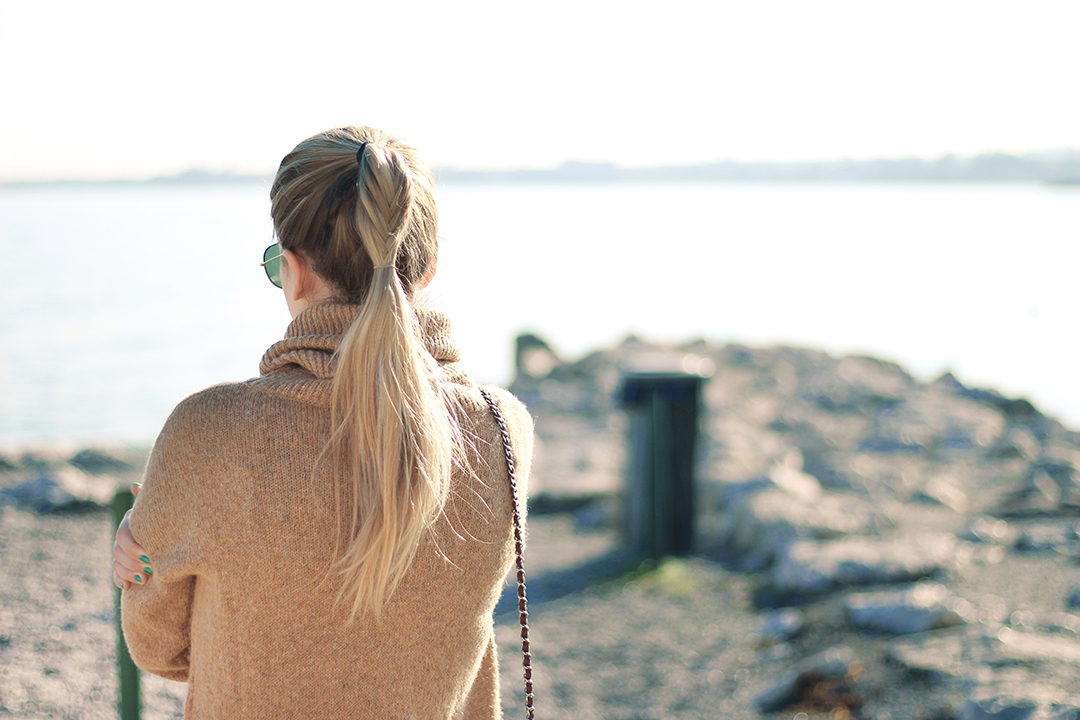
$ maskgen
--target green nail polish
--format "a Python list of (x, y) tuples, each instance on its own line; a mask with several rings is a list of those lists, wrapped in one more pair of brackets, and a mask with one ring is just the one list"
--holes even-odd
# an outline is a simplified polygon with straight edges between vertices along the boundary
[(144, 563), (149, 563), (150, 561), (148, 557), (144, 555), (140, 557), (140, 561)]
[(136, 574), (134, 580), (135, 578), (135, 582), (141, 583), (142, 581), (140, 575)]
[(144, 571), (148, 576), (151, 575), (152, 575), (152, 569), (148, 567), (146, 567), (145, 566)]

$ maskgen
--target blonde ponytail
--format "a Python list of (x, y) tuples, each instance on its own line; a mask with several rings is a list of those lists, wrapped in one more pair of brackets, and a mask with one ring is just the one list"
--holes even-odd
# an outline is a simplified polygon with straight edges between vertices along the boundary
[(342, 580), (338, 601), (350, 604), (350, 619), (367, 612), (377, 617), (410, 566), (425, 532), (442, 511), (448, 494), (450, 474), (461, 445), (449, 403), (433, 380), (439, 367), (422, 342), (421, 330), (410, 302), (410, 293), (434, 267), (436, 215), (429, 174), (409, 147), (392, 137), (369, 128), (343, 128), (306, 140), (283, 161), (272, 191), (274, 223), (282, 246), (311, 258), (316, 272), (336, 286), (346, 298), (360, 304), (359, 313), (338, 347), (332, 390), (332, 433), (326, 453), (334, 460), (339, 535), (336, 568)]
[(382, 149), (368, 147), (362, 173), (357, 219), (359, 233), (376, 269), (368, 295), (338, 351), (338, 367), (334, 378), (332, 414), (335, 431), (331, 441), (343, 466), (337, 481), (349, 480), (354, 492), (348, 536), (354, 538), (337, 564), (345, 580), (342, 593), (353, 597), (352, 617), (368, 609), (377, 616), (411, 562), (424, 531), (442, 509), (446, 498), (455, 440), (445, 401), (436, 392), (430, 380), (437, 369), (421, 342), (420, 329), (394, 268), (400, 230), (407, 226), (410, 190), (407, 176), (389, 172), (390, 164), (381, 161)]

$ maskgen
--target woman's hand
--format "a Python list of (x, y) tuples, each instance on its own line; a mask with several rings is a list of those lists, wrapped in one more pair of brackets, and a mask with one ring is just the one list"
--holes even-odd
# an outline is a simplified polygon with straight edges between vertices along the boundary
[[(126, 590), (136, 584), (144, 584), (152, 573), (152, 567), (145, 550), (136, 542), (129, 529), (129, 518), (132, 511), (128, 510), (118, 528), (116, 534), (113, 551), (113, 582), (122, 590)], [(132, 494), (137, 496), (142, 485), (133, 482), (132, 487)]]

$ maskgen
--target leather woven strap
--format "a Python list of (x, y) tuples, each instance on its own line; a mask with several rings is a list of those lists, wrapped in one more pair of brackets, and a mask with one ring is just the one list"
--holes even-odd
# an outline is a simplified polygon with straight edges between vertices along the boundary
[(528, 720), (534, 720), (534, 703), (531, 658), (529, 635), (525, 575), (523, 564), (523, 548), (522, 527), (515, 471), (515, 464), (507, 425), (493, 397), (487, 390), (480, 388), (480, 392), (491, 409), (499, 427), (506, 457), (510, 482), (513, 511), (513, 527), (515, 546), (518, 606), (521, 631), (526, 711)]

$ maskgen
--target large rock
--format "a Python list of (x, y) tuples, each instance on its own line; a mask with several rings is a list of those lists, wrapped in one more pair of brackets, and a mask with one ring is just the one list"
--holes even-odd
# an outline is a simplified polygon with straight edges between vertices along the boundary
[(1010, 459), (1017, 458), (1030, 461), (1037, 459), (1041, 452), (1041, 445), (1038, 439), (1032, 431), (1025, 427), (1014, 427), (1008, 429), (988, 452), (988, 456), (993, 459)]
[(820, 653), (798, 663), (781, 677), (779, 681), (755, 697), (754, 703), (761, 711), (766, 713), (777, 712), (799, 701), (801, 691), (809, 690), (819, 681), (846, 676), (854, 660), (854, 652), (846, 646), (839, 646)]
[(1080, 697), (1063, 697), (1056, 688), (1048, 688), (1031, 684), (1012, 684), (978, 689), (967, 701), (957, 715), (957, 720), (1080, 720)]
[(1056, 445), (1047, 448), (1038, 459), (1030, 463), (1018, 488), (1003, 500), (996, 510), (996, 514), (1007, 516), (1026, 516), (1074, 514), (1080, 507), (1080, 455), (1075, 448)]
[(1059, 510), (1080, 510), (1080, 453), (1074, 448), (1051, 446), (1046, 449), (1041, 457), (1030, 465), (1028, 484), (1056, 488), (1056, 492), (1051, 492), (1057, 499)]
[(1080, 672), (1080, 642), (1073, 638), (1059, 637), (1047, 634), (1030, 632), (1023, 632), (1005, 626), (996, 636), (1001, 644), (1001, 655), (1008, 660), (1031, 663), (1038, 662), (1049, 664), (1068, 666), (1075, 672)]
[(1031, 700), (1036, 708), (1080, 694), (1080, 642), (1074, 637), (1035, 631), (1024, 631), (1008, 626), (1001, 627), (975, 624), (934, 633), (910, 636), (894, 641), (889, 647), (889, 657), (900, 666), (939, 683), (948, 683), (978, 690), (974, 697), (984, 692), (995, 693), (1005, 683), (1016, 683), (1027, 689), (1018, 696)]
[(1076, 586), (1066, 599), (1066, 607), (1069, 609), (1080, 609), (1080, 586)]
[(826, 542), (799, 541), (787, 546), (773, 567), (770, 578), (773, 589), (782, 595), (808, 597), (840, 587), (884, 583), (908, 582), (928, 577), (943, 570), (954, 552), (956, 541), (953, 536), (926, 533), (887, 539), (851, 537)]
[(942, 633), (908, 636), (891, 644), (888, 651), (889, 659), (901, 667), (935, 683), (946, 683), (971, 678), (978, 673), (970, 658), (969, 648), (977, 647), (984, 638), (989, 642), (989, 636), (985, 628), (979, 627), (961, 631), (953, 630)]
[(899, 365), (869, 357), (849, 356), (834, 364), (818, 362), (811, 366), (812, 371), (801, 387), (800, 396), (805, 399), (830, 412), (863, 412), (893, 405), (901, 401), (913, 382), (910, 376)]
[(118, 483), (114, 476), (93, 476), (69, 465), (57, 467), (46, 467), (31, 479), (4, 489), (0, 495), (5, 501), (36, 512), (47, 513), (90, 507), (101, 507), (109, 505)]
[(134, 470), (132, 463), (113, 454), (100, 450), (91, 448), (82, 450), (68, 460), (69, 464), (88, 473), (96, 475), (128, 472)]
[(916, 634), (963, 624), (973, 615), (973, 608), (969, 603), (951, 594), (943, 585), (935, 583), (921, 583), (905, 590), (853, 594), (846, 599), (846, 610), (852, 623), (864, 629), (894, 635)]
[(869, 531), (873, 524), (875, 508), (866, 500), (856, 496), (823, 490), (810, 475), (787, 468), (774, 468), (768, 477), (731, 487), (726, 494), (725, 507), (711, 531), (719, 550), (739, 560), (740, 567), (754, 571), (769, 568), (782, 551), (792, 542), (802, 539), (826, 540)]
[(969, 504), (966, 494), (953, 482), (948, 477), (942, 476), (935, 476), (930, 479), (922, 489), (913, 494), (912, 500), (921, 503), (944, 506), (958, 513), (963, 512)]
[(526, 380), (541, 380), (549, 375), (553, 369), (562, 363), (559, 357), (547, 342), (534, 334), (528, 333), (519, 335), (516, 339), (515, 366), (517, 375), (517, 382), (522, 382)]
[(861, 449), (878, 452), (898, 452), (960, 451), (985, 450), (994, 444), (1005, 431), (1006, 422), (999, 412), (972, 401), (927, 387), (912, 389), (905, 394), (902, 401), (883, 409), (876, 414), (872, 431), (863, 441)]
[(1064, 520), (1036, 522), (1032, 521), (1025, 524), (1019, 536), (1015, 542), (1015, 548), (1020, 551), (1033, 553), (1054, 552), (1070, 555), (1080, 554), (1080, 527), (1073, 519)]
[(958, 536), (963, 540), (974, 543), (996, 545), (1005, 545), (1014, 543), (1020, 532), (1012, 527), (1007, 521), (983, 515), (974, 516), (969, 522), (967, 530)]

